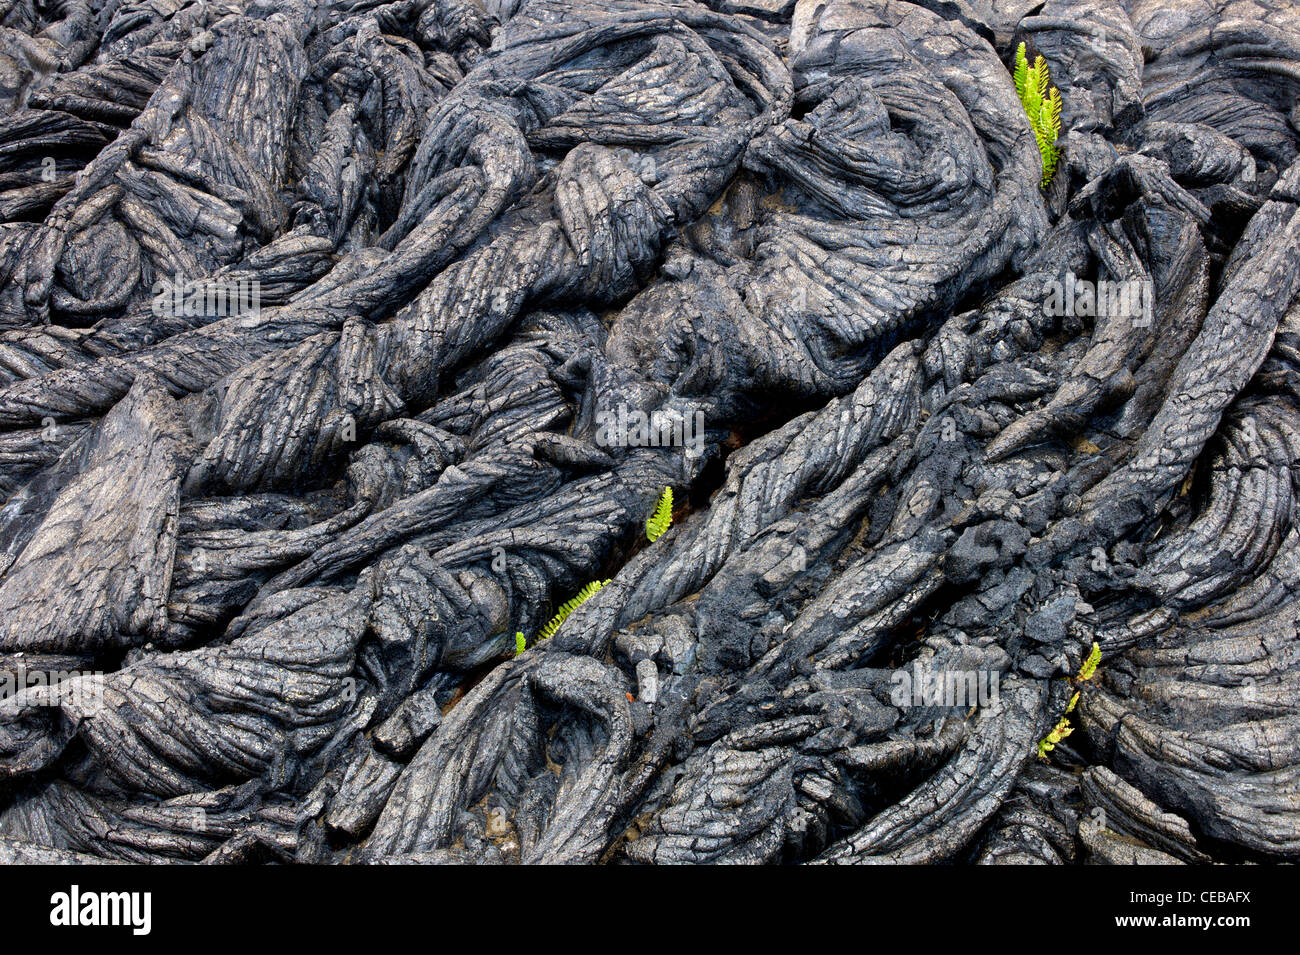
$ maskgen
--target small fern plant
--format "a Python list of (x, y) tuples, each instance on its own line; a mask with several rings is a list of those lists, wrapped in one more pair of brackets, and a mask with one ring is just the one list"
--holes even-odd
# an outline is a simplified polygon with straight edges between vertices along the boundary
[[(1055, 746), (1074, 732), (1067, 715), (1076, 708), (1081, 692), (1075, 691), (1062, 717), (1051, 732), (1037, 744), (1038, 756), (1043, 759), (1047, 759), (1047, 753), (1053, 750)], [(1075, 686), (1092, 679), (1095, 675), (1101, 659), (1101, 652), (1098, 644), (1093, 642), (1089, 654), (1082, 662), (1078, 674), (1069, 681)]]
[(652, 514), (646, 521), (646, 532), (648, 540), (653, 543), (668, 530), (672, 522), (673, 498), (673, 492), (671, 487), (665, 487)]
[(1037, 143), (1042, 162), (1042, 188), (1046, 189), (1054, 176), (1061, 154), (1056, 145), (1060, 132), (1061, 97), (1058, 89), (1051, 86), (1048, 66), (1040, 54), (1030, 66), (1026, 52), (1026, 45), (1022, 41), (1017, 48), (1013, 75), (1016, 91), (1027, 115)]
[[(1052, 751), (1057, 744), (1072, 734), (1074, 730), (1067, 715), (1063, 715), (1054, 728), (1044, 739), (1040, 740), (1037, 747), (1039, 758), (1046, 760), (1048, 752)], [(1075, 708), (1080, 694), (1076, 692), (1071, 699), (1065, 713), (1069, 713)]]
[(1091, 680), (1095, 674), (1101, 658), (1101, 652), (1098, 644), (1094, 641), (1090, 652), (1086, 659), (1082, 662), (1080, 670), (1076, 678), (1076, 682), (1085, 682)]
[(538, 634), (537, 642), (548, 639), (553, 636), (571, 613), (597, 593), (602, 587), (610, 582), (607, 578), (603, 581), (593, 581), (585, 585), (575, 597), (564, 603)]

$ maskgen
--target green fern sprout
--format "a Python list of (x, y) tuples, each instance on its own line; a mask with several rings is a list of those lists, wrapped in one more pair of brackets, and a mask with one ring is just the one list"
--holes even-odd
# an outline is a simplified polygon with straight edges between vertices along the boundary
[(521, 654), (525, 651), (527, 644), (523, 633), (517, 630), (515, 640), (515, 655), (517, 656)]
[[(1046, 760), (1046, 754), (1055, 748), (1056, 744), (1074, 732), (1067, 715), (1074, 710), (1080, 698), (1080, 692), (1075, 691), (1065, 711), (1064, 715), (1050, 734), (1038, 743), (1038, 756)], [(1101, 658), (1100, 646), (1094, 642), (1088, 655), (1082, 662), (1079, 672), (1071, 681), (1074, 686), (1092, 679), (1097, 671)]]
[(1042, 740), (1038, 744), (1038, 754), (1040, 758), (1047, 760), (1047, 753), (1053, 750), (1057, 744), (1073, 733), (1073, 729), (1068, 718), (1063, 716), (1058, 722), (1053, 730)]
[(1032, 67), (1028, 61), (1024, 42), (1017, 47), (1013, 79), (1018, 96), (1026, 112), (1040, 152), (1043, 171), (1041, 186), (1046, 189), (1054, 176), (1061, 154), (1055, 144), (1060, 134), (1061, 100), (1059, 90), (1051, 86), (1048, 67), (1042, 56), (1037, 56)]
[(1098, 644), (1095, 641), (1087, 658), (1082, 662), (1080, 670), (1075, 680), (1082, 682), (1090, 680), (1094, 676), (1101, 658), (1101, 652)]
[(646, 521), (646, 531), (649, 541), (653, 543), (668, 530), (672, 522), (673, 492), (671, 487), (665, 487), (653, 513)]
[(563, 604), (556, 613), (541, 630), (537, 638), (537, 642), (548, 639), (554, 635), (570, 614), (599, 591), (605, 585), (609, 583), (609, 579), (602, 581), (593, 581), (584, 586), (577, 596)]
[(1058, 743), (1071, 735), (1074, 731), (1068, 718), (1068, 714), (1073, 711), (1079, 699), (1080, 694), (1076, 692), (1072, 697), (1063, 715), (1054, 728), (1044, 739), (1040, 740), (1037, 746), (1039, 758), (1046, 760), (1048, 752), (1052, 751)]
[(1026, 101), (1026, 94), (1028, 87), (1028, 72), (1029, 68), (1026, 53), (1026, 44), (1022, 42), (1017, 49), (1013, 74), (1013, 79), (1017, 94), (1023, 105)]

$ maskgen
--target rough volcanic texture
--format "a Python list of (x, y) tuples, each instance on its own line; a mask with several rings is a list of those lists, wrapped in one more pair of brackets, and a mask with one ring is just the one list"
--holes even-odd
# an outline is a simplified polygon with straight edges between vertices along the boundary
[[(0, 858), (8, 862), (1190, 863), (1300, 860), (1300, 7), (1296, 0), (256, 0), (12, 2), (0, 7), (0, 675), (57, 673), (0, 700)], [(1008, 70), (1020, 41), (1045, 58), (1064, 102), (1060, 169), (1045, 190), (1037, 145)], [(898, 677), (923, 670), (992, 679), (996, 692), (970, 700), (897, 693)], [(237, 308), (189, 307), (171, 286), (257, 291)], [(586, 582), (610, 581), (544, 642), (534, 635)], [(676, 522), (652, 544), (644, 525), (664, 486), (675, 489)], [(1070, 735), (1041, 759), (1038, 746), (1079, 692)], [(1096, 305), (1103, 288), (1140, 289), (1141, 309)], [(655, 441), (621, 427), (641, 419), (667, 426)], [(1092, 680), (1076, 678), (1094, 642), (1103, 658)]]

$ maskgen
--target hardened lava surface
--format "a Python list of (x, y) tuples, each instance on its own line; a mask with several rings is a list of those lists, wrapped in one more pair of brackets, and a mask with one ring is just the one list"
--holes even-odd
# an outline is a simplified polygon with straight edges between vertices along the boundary
[[(0, 24), (0, 674), (22, 675), (0, 705), (0, 861), (599, 863), (1179, 863), (1300, 861), (1300, 5), (1294, 0), (228, 0), (4, 0)], [(1044, 59), (1062, 99), (1059, 167), (1049, 184), (1011, 69), (1020, 43)], [(898, 693), (899, 675), (978, 675), (997, 690), (976, 700)], [(593, 580), (610, 580), (547, 640), (535, 639), (555, 610)], [(651, 544), (644, 526), (665, 486), (675, 490), (675, 522)], [(192, 309), (166, 289), (198, 286), (232, 293)], [(1138, 290), (1142, 308), (1091, 305), (1106, 289)], [(1073, 732), (1040, 757), (1039, 744), (1065, 717)], [(666, 423), (662, 442), (621, 424)]]

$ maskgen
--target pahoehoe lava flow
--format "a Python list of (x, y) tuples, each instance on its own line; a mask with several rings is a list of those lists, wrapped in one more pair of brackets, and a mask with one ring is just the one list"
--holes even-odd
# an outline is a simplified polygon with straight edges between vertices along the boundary
[(4, 0), (0, 24), (0, 861), (344, 863), (1184, 863), (1300, 861), (1300, 0)]

